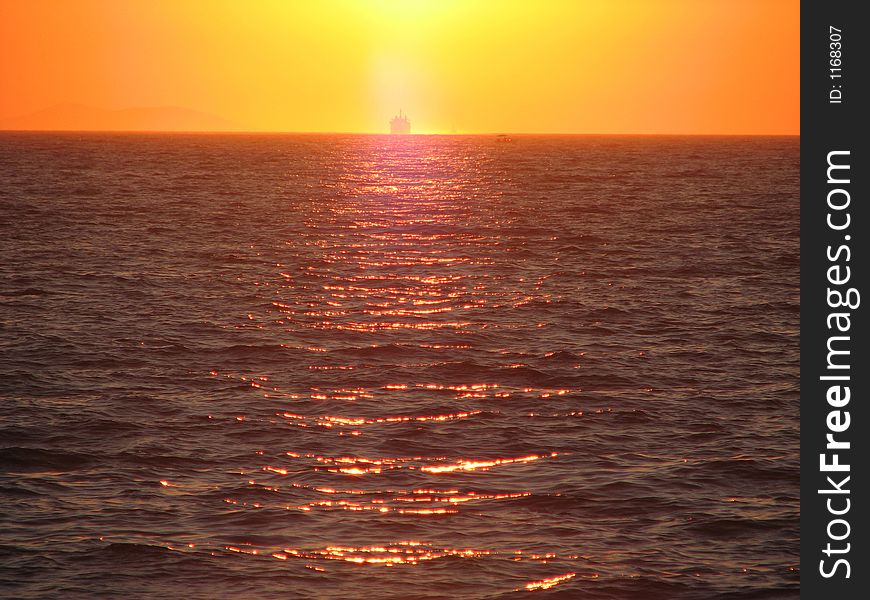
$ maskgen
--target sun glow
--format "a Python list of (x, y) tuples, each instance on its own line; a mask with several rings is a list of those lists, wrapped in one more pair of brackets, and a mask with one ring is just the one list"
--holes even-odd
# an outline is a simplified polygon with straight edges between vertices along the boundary
[[(799, 12), (796, 1), (592, 0), (585, 1), (453, 0), (326, 0), (322, 2), (209, 2), (205, 0), (131, 0), (122, 3), (91, 0), (68, 2), (1, 0), (0, 29), (0, 127), (11, 127), (6, 120), (65, 102), (107, 109), (138, 107), (182, 107), (222, 118), (226, 128), (256, 131), (315, 131), (388, 132), (388, 119), (401, 108), (410, 116), (413, 133), (535, 132), (624, 133), (797, 133), (799, 113)], [(184, 127), (184, 117), (176, 115), (165, 127)], [(85, 118), (72, 110), (72, 124)], [(211, 127), (200, 119), (195, 127)]]

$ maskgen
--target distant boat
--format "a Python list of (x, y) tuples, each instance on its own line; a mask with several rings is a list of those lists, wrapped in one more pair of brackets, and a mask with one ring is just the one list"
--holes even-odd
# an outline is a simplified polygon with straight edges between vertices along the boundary
[(496, 138), (497, 143), (498, 142), (511, 143), (515, 140), (509, 136), (505, 134), (498, 134)]
[(404, 135), (410, 134), (410, 122), (405, 114), (404, 116), (400, 108), (399, 114), (390, 121), (390, 128), (391, 134)]

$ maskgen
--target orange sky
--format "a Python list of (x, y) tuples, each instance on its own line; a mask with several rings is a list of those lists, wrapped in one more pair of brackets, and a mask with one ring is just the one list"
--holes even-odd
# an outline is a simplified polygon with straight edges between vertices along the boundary
[(0, 0), (0, 118), (33, 112), (65, 101), (112, 109), (149, 106), (180, 106), (219, 115), (246, 130), (384, 132), (390, 117), (400, 108), (410, 115), (415, 133), (533, 132), (590, 133), (799, 133), (799, 2), (795, 0), (321, 0)]

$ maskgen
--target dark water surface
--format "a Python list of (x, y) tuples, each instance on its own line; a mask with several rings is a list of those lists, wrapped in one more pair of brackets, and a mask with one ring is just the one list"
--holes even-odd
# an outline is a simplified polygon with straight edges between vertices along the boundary
[(495, 598), (519, 596), (596, 599), (745, 598), (798, 597), (799, 138), (519, 137), (509, 144), (485, 137), (1, 134), (0, 147), (0, 596), (28, 598)]

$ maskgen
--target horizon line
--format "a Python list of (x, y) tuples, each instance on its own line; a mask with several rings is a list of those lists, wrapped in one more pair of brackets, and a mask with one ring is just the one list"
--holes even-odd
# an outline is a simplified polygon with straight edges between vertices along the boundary
[(352, 135), (385, 136), (398, 138), (420, 136), (545, 136), (640, 136), (719, 137), (800, 137), (801, 133), (785, 133), (765, 132), (761, 133), (673, 132), (519, 132), (502, 131), (482, 132), (456, 132), (393, 134), (385, 132), (335, 131), (250, 130), (199, 130), (115, 129), (7, 129), (0, 127), (0, 133), (76, 133), (161, 134), (169, 134), (238, 135)]

